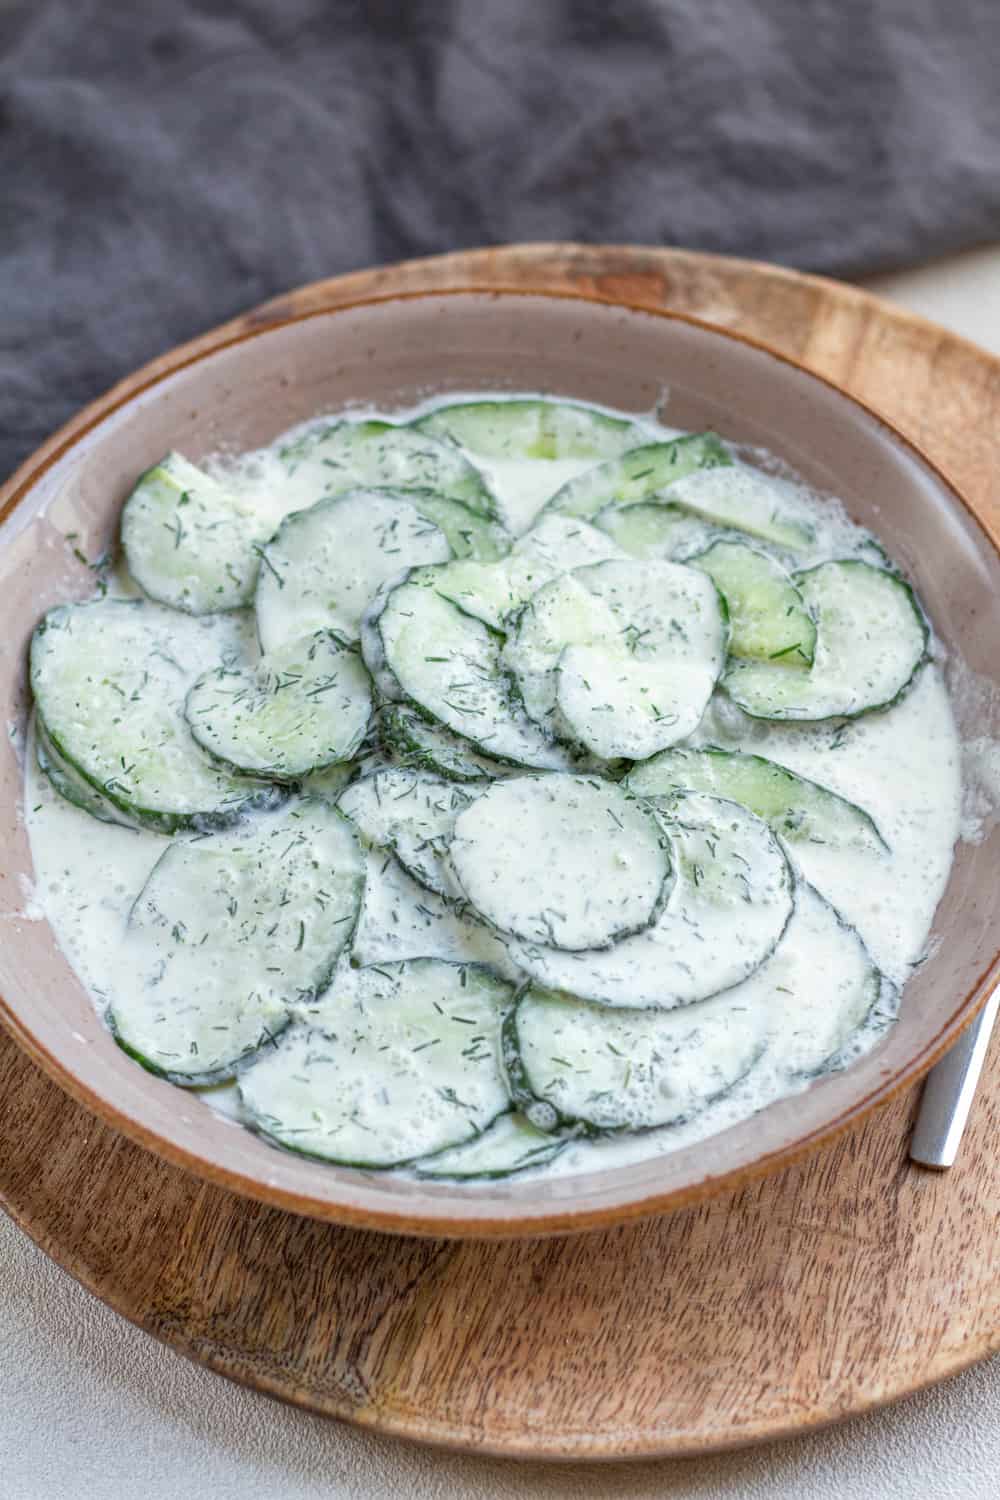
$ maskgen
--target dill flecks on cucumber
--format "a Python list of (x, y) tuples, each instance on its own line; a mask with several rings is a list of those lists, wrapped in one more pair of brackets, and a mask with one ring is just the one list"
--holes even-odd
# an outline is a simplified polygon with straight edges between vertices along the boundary
[[(832, 861), (855, 861), (863, 879), (882, 880), (895, 855), (887, 829), (852, 793), (831, 759), (921, 688), (930, 632), (916, 595), (869, 535), (825, 514), (800, 487), (741, 461), (716, 433), (667, 433), (650, 420), (544, 398), (492, 396), (439, 404), (408, 421), (325, 419), (280, 442), (245, 472), (168, 454), (139, 478), (121, 513), (122, 569), (99, 600), (51, 608), (33, 632), (34, 749), (50, 803), (89, 828), (121, 823), (150, 845), (145, 877), (132, 892), (108, 975), (106, 1016), (117, 1042), (146, 1068), (190, 1089), (236, 1080), (241, 1120), (273, 1145), (340, 1165), (464, 1183), (588, 1164), (590, 1153), (634, 1136), (665, 1150), (699, 1116), (713, 1129), (841, 1062), (888, 1021), (897, 994), (862, 934), (823, 886)], [(530, 507), (501, 492), (530, 467)], [(512, 536), (509, 517), (531, 513), (534, 521)]]

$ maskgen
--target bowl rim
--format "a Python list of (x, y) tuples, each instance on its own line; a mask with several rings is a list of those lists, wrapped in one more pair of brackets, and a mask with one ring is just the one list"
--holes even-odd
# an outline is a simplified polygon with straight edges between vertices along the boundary
[[(71, 1097), (138, 1145), (203, 1180), (270, 1207), (345, 1226), (397, 1233), (459, 1239), (533, 1237), (610, 1227), (686, 1207), (786, 1168), (836, 1139), (920, 1080), (975, 1018), (1000, 980), (1000, 941), (991, 959), (922, 1050), (828, 1120), (768, 1153), (683, 1186), (599, 1206), (463, 1216), (460, 1207), (403, 1205), (394, 1208), (366, 1197), (364, 1202), (319, 1197), (273, 1184), (256, 1175), (208, 1159), (161, 1136), (153, 1126), (128, 1114), (87, 1084), (41, 1042), (0, 991), (0, 1021), (22, 1049)], [(75, 413), (21, 463), (0, 488), (0, 525), (9, 519), (45, 474), (101, 423), (176, 374), (219, 353), (281, 329), (370, 307), (421, 301), (435, 302), (474, 296), (499, 301), (507, 297), (597, 305), (680, 324), (761, 353), (825, 387), (862, 412), (906, 452), (915, 457), (968, 516), (1000, 560), (1000, 536), (936, 462), (894, 422), (837, 381), (755, 337), (689, 314), (599, 292), (477, 282), (462, 285), (365, 295), (233, 331), (233, 322), (222, 323), (148, 361)]]

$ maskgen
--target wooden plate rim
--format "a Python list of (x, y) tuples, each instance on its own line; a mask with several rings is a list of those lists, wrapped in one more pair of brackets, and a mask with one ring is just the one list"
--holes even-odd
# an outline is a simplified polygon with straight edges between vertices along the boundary
[[(264, 1376), (239, 1372), (176, 1324), (164, 1329), (125, 1306), (121, 1294), (109, 1295), (95, 1272), (81, 1260), (78, 1246), (54, 1235), (50, 1221), (13, 1204), (9, 1195), (0, 1193), (8, 1212), (42, 1250), (131, 1323), (188, 1357), (252, 1389), (262, 1390), (294, 1406), (327, 1414), (376, 1431), (466, 1453), (535, 1459), (611, 1460), (695, 1456), (813, 1431), (840, 1419), (880, 1407), (957, 1372), (1000, 1348), (1000, 1325), (963, 1343), (939, 1348), (917, 1377), (887, 1388), (882, 1378), (871, 1383), (863, 1396), (855, 1392), (811, 1406), (807, 1413), (778, 1422), (759, 1420), (742, 1429), (732, 1426), (720, 1434), (696, 1438), (648, 1424), (623, 1438), (606, 1432), (594, 1439), (571, 1429), (549, 1429), (544, 1438), (521, 1426), (484, 1441), (468, 1421), (437, 1422), (414, 1410), (357, 1409), (345, 1401), (331, 1401), (327, 1392), (310, 1396), (302, 1389), (283, 1390)], [(963, 339), (914, 314), (905, 313), (856, 288), (779, 267), (725, 257), (658, 249), (540, 244), (510, 247), (508, 254), (585, 254), (593, 259), (604, 253), (618, 263), (613, 269), (628, 275), (630, 255), (642, 269), (642, 255), (667, 267), (704, 264), (759, 271), (772, 280), (824, 289), (842, 307), (865, 307), (883, 323), (922, 328), (953, 349), (969, 351), (979, 366), (1000, 375), (1000, 361)], [(123, 380), (58, 430), (0, 491), (1, 498), (26, 469), (79, 430), (85, 418), (112, 410), (117, 392), (137, 377)], [(300, 295), (340, 297), (346, 284), (370, 282), (379, 272), (361, 272), (314, 283), (301, 289)], [(504, 251), (472, 251), (408, 262), (394, 269), (397, 275), (421, 266), (463, 263), (505, 255)], [(214, 337), (239, 326), (239, 319), (174, 349), (174, 355), (203, 346)], [(267, 326), (269, 311), (287, 302), (287, 293), (247, 315)], [(837, 383), (806, 367), (811, 375), (839, 389)], [(592, 299), (624, 305), (621, 298), (597, 296)], [(163, 360), (149, 362), (138, 374), (153, 371)], [(769, 352), (794, 364), (798, 362), (765, 345)], [(992, 531), (974, 511), (978, 525), (992, 537)], [(852, 395), (850, 399), (871, 412), (872, 408)], [(753, 344), (757, 340), (719, 329)], [(919, 445), (904, 437), (907, 446), (920, 452)], [(641, 311), (660, 311), (639, 302)], [(874, 413), (885, 426), (893, 426), (879, 413)], [(939, 474), (938, 464), (923, 458)], [(477, 290), (494, 291), (495, 283)]]
[(327, 1392), (321, 1400), (301, 1389), (283, 1387), (278, 1380), (259, 1372), (245, 1373), (174, 1327), (170, 1332), (145, 1326), (121, 1295), (109, 1293), (85, 1263), (14, 1205), (0, 1188), (0, 1206), (33, 1243), (86, 1290), (137, 1329), (188, 1360), (243, 1387), (294, 1408), (435, 1450), (465, 1455), (551, 1463), (584, 1461), (603, 1465), (669, 1458), (698, 1458), (808, 1435), (907, 1399), (1000, 1352), (1000, 1327), (940, 1366), (929, 1365), (919, 1378), (894, 1388), (871, 1394), (846, 1407), (841, 1400), (815, 1407), (807, 1415), (772, 1423), (763, 1418), (742, 1428), (733, 1426), (714, 1439), (680, 1437), (672, 1429), (659, 1439), (648, 1429), (639, 1429), (643, 1435), (615, 1435), (613, 1450), (608, 1436), (556, 1429), (546, 1434), (534, 1428), (527, 1440), (520, 1436), (524, 1428), (511, 1426), (512, 1438), (489, 1437), (471, 1440), (469, 1428), (456, 1421), (429, 1420), (426, 1411), (376, 1407), (360, 1408), (345, 1400), (333, 1400)]

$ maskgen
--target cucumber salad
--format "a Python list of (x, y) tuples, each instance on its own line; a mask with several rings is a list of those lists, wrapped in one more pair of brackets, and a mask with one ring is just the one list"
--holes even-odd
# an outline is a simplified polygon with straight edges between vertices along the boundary
[(25, 799), (39, 904), (122, 1049), (152, 1073), (200, 1096), (277, 1146), (341, 1165), (471, 1182), (519, 1173), (570, 1173), (648, 1157), (710, 1136), (867, 1051), (894, 1019), (947, 878), (960, 815), (959, 745), (932, 630), (912, 586), (875, 537), (766, 457), (653, 420), (536, 396), (444, 399), (390, 420), (375, 413), (318, 419), (256, 453), (196, 465), (176, 452), (139, 477), (121, 512), (120, 551), (92, 599), (51, 608), (33, 632), (29, 671), (35, 706)]

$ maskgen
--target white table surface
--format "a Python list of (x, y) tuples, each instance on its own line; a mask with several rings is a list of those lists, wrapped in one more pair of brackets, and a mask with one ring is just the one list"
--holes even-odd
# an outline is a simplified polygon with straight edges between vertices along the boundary
[[(209, 1500), (495, 1500), (652, 1500), (663, 1496), (695, 1500), (843, 1500), (996, 1500), (1000, 1483), (1000, 1358), (894, 1407), (812, 1436), (706, 1459), (593, 1467), (532, 1465), (448, 1455), (376, 1437), (291, 1410), (196, 1367), (117, 1317), (45, 1258), (7, 1219), (0, 1215), (0, 1496), (5, 1500)], [(964, 254), (919, 270), (878, 278), (870, 287), (1000, 353), (1000, 246)]]

